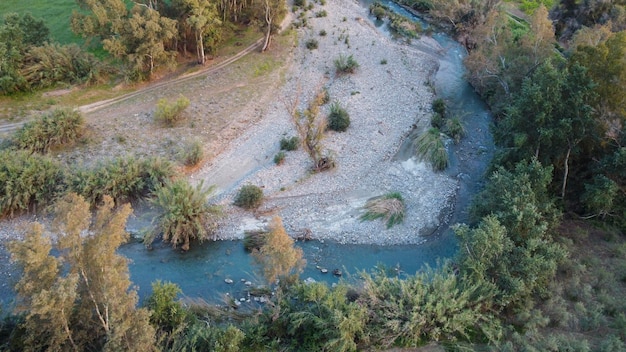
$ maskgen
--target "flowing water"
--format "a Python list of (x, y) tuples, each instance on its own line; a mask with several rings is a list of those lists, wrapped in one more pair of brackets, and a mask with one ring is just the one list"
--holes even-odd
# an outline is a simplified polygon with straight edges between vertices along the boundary
[[(124, 245), (119, 252), (132, 260), (129, 266), (133, 283), (139, 288), (140, 297), (144, 297), (151, 292), (151, 283), (157, 280), (176, 282), (187, 297), (199, 297), (211, 302), (219, 302), (223, 294), (228, 293), (233, 296), (243, 295), (246, 287), (244, 281), (258, 284), (263, 281), (250, 255), (244, 251), (242, 241), (218, 241), (204, 243), (183, 254), (158, 243), (150, 252), (140, 243), (136, 242)], [(467, 221), (466, 210), (471, 198), (480, 188), (484, 172), (493, 152), (493, 144), (489, 132), (490, 116), (487, 108), (463, 78), (465, 72), (462, 61), (465, 54), (464, 48), (445, 34), (436, 33), (432, 36), (444, 49), (440, 52), (426, 52), (439, 60), (440, 67), (433, 81), (437, 96), (445, 100), (452, 115), (461, 116), (468, 135), (457, 145), (449, 145), (450, 165), (446, 172), (452, 177), (458, 178), (460, 185), (455, 206), (450, 215), (449, 224)], [(398, 275), (413, 274), (425, 265), (436, 266), (438, 260), (453, 257), (456, 251), (456, 240), (447, 226), (418, 245), (384, 246), (364, 245), (343, 245), (335, 243), (314, 241), (297, 243), (304, 251), (307, 264), (301, 277), (330, 282), (336, 282), (340, 279), (331, 273), (335, 269), (342, 270), (344, 278), (363, 270), (369, 271), (382, 265)], [(13, 297), (13, 292), (6, 287), (12, 287), (13, 279), (5, 277), (0, 292), (0, 298), (6, 302)], [(412, 163), (410, 140), (397, 155), (399, 162)], [(393, 3), (385, 3), (396, 11), (415, 20), (420, 20)], [(384, 23), (375, 23), (382, 32), (389, 34)], [(322, 274), (319, 267), (328, 269), (328, 273)], [(234, 280), (231, 284), (226, 283), (225, 279)], [(370, 6), (364, 1), (363, 6)]]

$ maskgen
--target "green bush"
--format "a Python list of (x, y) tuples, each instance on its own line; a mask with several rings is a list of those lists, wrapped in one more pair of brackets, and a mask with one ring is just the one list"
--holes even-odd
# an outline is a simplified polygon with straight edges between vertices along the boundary
[(347, 57), (342, 54), (340, 54), (339, 58), (335, 59), (334, 63), (336, 70), (337, 74), (343, 74), (354, 73), (359, 66), (358, 62), (354, 59), (352, 55), (347, 56)]
[(204, 153), (201, 142), (197, 140), (187, 145), (181, 153), (181, 159), (184, 165), (191, 167), (198, 165), (202, 160), (204, 156)]
[(416, 155), (422, 159), (430, 162), (434, 169), (438, 171), (444, 170), (448, 165), (448, 155), (444, 141), (444, 137), (437, 128), (431, 128), (425, 133), (419, 136), (415, 141), (416, 151)]
[(294, 0), (293, 5), (297, 7), (306, 7), (306, 0)]
[(345, 132), (350, 125), (350, 120), (349, 115), (346, 110), (341, 107), (336, 101), (335, 103), (331, 104), (330, 109), (330, 113), (328, 116), (328, 122), (327, 127), (332, 130), (339, 132)]
[(446, 115), (446, 106), (445, 101), (441, 98), (436, 98), (432, 103), (432, 110), (443, 117), (447, 116)]
[(318, 47), (318, 41), (315, 39), (308, 39), (305, 44), (306, 48), (310, 50), (317, 49)]
[(459, 143), (461, 139), (467, 134), (465, 128), (458, 117), (447, 120), (445, 125), (447, 134), (456, 142), (454, 143)]
[(376, 19), (380, 21), (380, 20), (384, 19), (387, 15), (387, 11), (386, 8), (379, 3), (375, 3), (371, 5), (369, 9), (371, 14), (376, 17)]
[(46, 43), (41, 46), (36, 46), (30, 47), (24, 58), (23, 68), (21, 72), (28, 83), (34, 88), (44, 88), (53, 86), (61, 82), (65, 83), (74, 84), (86, 82), (89, 83), (95, 83), (101, 81), (107, 72), (105, 67), (94, 55), (82, 50), (77, 44), (63, 45)]
[(92, 205), (98, 204), (104, 195), (109, 195), (118, 203), (123, 200), (135, 199), (150, 194), (167, 181), (175, 174), (171, 162), (158, 158), (153, 158), (142, 160), (131, 156), (122, 157), (99, 163), (95, 167), (78, 169), (72, 176), (70, 183), (70, 190), (81, 195)]
[(296, 136), (292, 136), (294, 137), (286, 138), (288, 137), (283, 137), (280, 141), (280, 149), (283, 150), (288, 151), (292, 151), (297, 150), (300, 144), (300, 138)]
[(443, 129), (444, 128), (446, 123), (446, 119), (440, 114), (438, 113), (434, 113), (431, 119), (431, 127), (439, 129)]
[(174, 103), (170, 103), (165, 99), (158, 99), (157, 106), (154, 115), (155, 120), (160, 123), (167, 126), (173, 126), (179, 122), (183, 119), (183, 111), (189, 106), (190, 102), (187, 98), (181, 95)]
[(53, 199), (63, 186), (63, 172), (60, 165), (52, 159), (38, 154), (32, 154), (28, 151), (16, 150), (1, 150), (0, 155), (0, 216), (12, 216), (17, 212), (26, 211), (35, 205), (44, 205)]
[(319, 31), (319, 36), (326, 36), (327, 34), (327, 32), (323, 29)]
[(181, 250), (188, 251), (192, 240), (204, 241), (217, 229), (217, 217), (220, 212), (219, 208), (208, 204), (207, 199), (215, 187), (203, 188), (203, 182), (194, 187), (185, 180), (180, 179), (173, 181), (169, 181), (156, 189), (152, 203), (160, 207), (164, 211), (157, 217), (157, 227), (146, 239), (146, 243), (151, 243), (157, 233), (161, 233), (164, 242), (170, 242), (175, 249), (181, 243)]
[(32, 122), (26, 124), (16, 132), (11, 141), (17, 148), (39, 153), (47, 153), (51, 148), (76, 142), (83, 134), (84, 128), (84, 118), (80, 112), (70, 109), (56, 109), (51, 112)]
[(256, 208), (260, 206), (263, 200), (263, 193), (262, 189), (257, 186), (253, 185), (243, 185), (237, 194), (234, 203), (237, 206), (247, 209), (251, 209)]
[(361, 220), (373, 220), (383, 218), (386, 222), (387, 228), (391, 228), (393, 226), (402, 222), (405, 214), (405, 206), (404, 201), (400, 193), (396, 192), (392, 192), (381, 197), (370, 200), (368, 200), (365, 206), (367, 212), (361, 216)]
[(320, 11), (319, 11), (315, 13), (315, 17), (319, 18), (326, 17), (327, 17), (327, 12), (326, 10), (322, 10)]
[(183, 325), (187, 315), (186, 311), (181, 303), (176, 300), (177, 296), (183, 292), (178, 285), (170, 282), (162, 282), (158, 280), (152, 283), (152, 294), (146, 299), (145, 306), (151, 311), (150, 320), (151, 324), (160, 331), (170, 332)]
[(285, 152), (283, 151), (279, 151), (274, 157), (274, 162), (276, 165), (280, 165), (284, 162), (285, 156)]

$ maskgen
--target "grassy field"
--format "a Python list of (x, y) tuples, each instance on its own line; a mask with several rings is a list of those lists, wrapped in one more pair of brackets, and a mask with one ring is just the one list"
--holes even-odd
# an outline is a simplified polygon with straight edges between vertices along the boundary
[(80, 37), (73, 34), (70, 28), (70, 18), (73, 10), (79, 8), (74, 0), (0, 0), (0, 15), (2, 18), (6, 14), (12, 12), (22, 13), (29, 12), (35, 17), (43, 19), (50, 30), (52, 41), (56, 41), (63, 44), (72, 43), (76, 43), (80, 44), (84, 41)]

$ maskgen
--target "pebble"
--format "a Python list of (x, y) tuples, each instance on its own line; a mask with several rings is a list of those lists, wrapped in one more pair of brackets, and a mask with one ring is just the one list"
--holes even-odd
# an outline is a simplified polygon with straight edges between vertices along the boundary
[(228, 278), (223, 281), (227, 284), (233, 284), (234, 281), (231, 279)]

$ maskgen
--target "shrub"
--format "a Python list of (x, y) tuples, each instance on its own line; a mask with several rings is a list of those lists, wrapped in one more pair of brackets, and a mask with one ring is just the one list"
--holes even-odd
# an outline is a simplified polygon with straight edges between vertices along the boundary
[(444, 170), (448, 165), (448, 156), (443, 137), (438, 128), (432, 128), (418, 137), (415, 142), (417, 156), (431, 163), (434, 169), (438, 171)]
[(431, 126), (438, 129), (441, 129), (445, 127), (446, 121), (444, 117), (440, 114), (438, 113), (434, 113), (431, 119)]
[(190, 102), (187, 98), (181, 95), (174, 103), (170, 103), (165, 99), (158, 99), (157, 106), (154, 115), (155, 120), (160, 123), (170, 127), (181, 121), (183, 118), (183, 111), (189, 106)]
[(466, 132), (465, 128), (458, 117), (456, 117), (446, 121), (446, 130), (449, 136), (457, 143), (465, 136)]
[(349, 115), (346, 110), (341, 107), (337, 102), (336, 102), (331, 105), (330, 109), (330, 113), (328, 116), (328, 128), (338, 132), (342, 132), (346, 131), (350, 124), (350, 120)]
[(63, 173), (60, 165), (50, 158), (37, 154), (32, 154), (27, 151), (4, 150), (0, 152), (0, 216), (13, 216), (15, 212), (25, 211), (37, 204), (45, 204), (53, 199), (62, 186), (63, 180)]
[(283, 163), (284, 161), (285, 155), (284, 151), (280, 151), (275, 155), (274, 160), (275, 164), (279, 165)]
[(305, 44), (306, 48), (310, 50), (317, 49), (318, 47), (318, 41), (315, 39), (308, 39)]
[(253, 252), (255, 250), (260, 250), (262, 246), (266, 243), (266, 237), (268, 233), (267, 231), (245, 231), (243, 245), (244, 243), (244, 249), (249, 252)]
[(382, 59), (380, 62), (381, 65), (386, 65), (388, 63), (387, 59)]
[(323, 29), (319, 31), (319, 36), (326, 36), (327, 34), (327, 32)]
[(152, 294), (146, 299), (145, 306), (151, 311), (150, 320), (152, 325), (166, 332), (170, 332), (176, 329), (183, 324), (187, 315), (182, 303), (176, 300), (177, 296), (183, 292), (178, 285), (170, 282), (163, 282), (158, 280), (152, 283)]
[(305, 7), (306, 5), (306, 0), (294, 0), (293, 5), (297, 7)]
[(288, 151), (292, 151), (297, 150), (300, 144), (300, 138), (296, 136), (292, 136), (294, 137), (286, 138), (288, 137), (283, 137), (280, 142), (280, 149), (283, 150)]
[(343, 74), (354, 73), (359, 66), (358, 62), (354, 59), (352, 55), (347, 56), (347, 57), (342, 54), (338, 57), (334, 62), (335, 67), (338, 74)]
[(70, 185), (71, 190), (83, 196), (90, 204), (94, 205), (100, 202), (104, 195), (110, 195), (118, 204), (120, 200), (126, 200), (133, 199), (150, 194), (170, 179), (174, 174), (172, 164), (164, 159), (156, 158), (141, 160), (129, 155), (129, 157), (122, 157), (101, 163), (90, 169), (78, 169), (71, 178)]
[(196, 140), (185, 147), (181, 154), (181, 158), (184, 165), (191, 167), (198, 165), (202, 160), (204, 156), (204, 153), (201, 142)]
[(380, 21), (381, 20), (386, 17), (387, 13), (386, 9), (378, 3), (375, 3), (370, 6), (370, 14), (371, 14), (376, 17), (376, 19)]
[(402, 222), (404, 218), (405, 210), (405, 205), (402, 197), (398, 191), (384, 195), (383, 197), (368, 200), (365, 206), (367, 212), (361, 216), (361, 220), (373, 220), (383, 218), (386, 222), (387, 228), (391, 228), (393, 226)]
[(260, 206), (263, 200), (263, 191), (258, 186), (252, 185), (243, 185), (239, 191), (234, 201), (234, 205), (247, 209), (251, 209), (256, 208)]
[(315, 13), (315, 17), (319, 18), (326, 17), (327, 17), (327, 12), (326, 10), (322, 10), (320, 11), (319, 11)]
[(12, 139), (13, 144), (18, 148), (27, 150), (31, 152), (46, 153), (52, 148), (62, 145), (74, 143), (83, 135), (84, 127), (84, 118), (79, 112), (71, 109), (56, 109), (51, 112), (44, 115), (35, 121), (25, 124), (21, 129), (17, 131)]
[(157, 219), (158, 224), (156, 230), (146, 238), (146, 243), (151, 243), (157, 232), (162, 233), (163, 241), (171, 243), (175, 249), (180, 243), (182, 251), (187, 251), (192, 240), (204, 241), (217, 229), (217, 217), (220, 212), (219, 208), (208, 204), (207, 199), (215, 187), (204, 188), (201, 181), (195, 188), (185, 180), (170, 181), (155, 190), (155, 198), (150, 201), (164, 210)]
[(102, 80), (103, 76), (107, 73), (103, 64), (92, 54), (82, 50), (78, 45), (74, 44), (67, 45), (51, 44), (46, 43), (41, 46), (31, 46), (25, 55), (23, 66), (21, 72), (27, 82), (34, 88), (41, 88), (50, 87), (60, 82), (72, 84), (87, 82), (94, 83)]
[(432, 108), (434, 112), (442, 116), (443, 117), (445, 117), (446, 113), (446, 108), (445, 101), (441, 98), (436, 98), (432, 103)]

